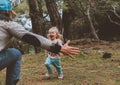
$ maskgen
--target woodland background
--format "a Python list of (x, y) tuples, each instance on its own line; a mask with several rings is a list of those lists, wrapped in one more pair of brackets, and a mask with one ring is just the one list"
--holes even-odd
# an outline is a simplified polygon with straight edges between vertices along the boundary
[[(24, 26), (26, 30), (42, 35), (46, 37), (49, 28), (53, 26), (57, 26), (58, 27), (61, 34), (63, 34), (63, 40), (65, 43), (68, 39), (72, 40), (70, 45), (75, 46), (80, 48), (80, 54), (74, 57), (76, 58), (72, 59), (71, 59), (67, 56), (62, 55), (62, 64), (64, 75), (64, 79), (61, 80), (57, 79), (57, 74), (54, 68), (53, 67), (54, 72), (55, 72), (51, 78), (46, 78), (44, 74), (48, 71), (47, 70), (44, 65), (44, 60), (45, 62), (46, 57), (43, 50), (40, 51), (40, 49), (32, 46), (20, 41), (14, 41), (14, 43), (13, 47), (16, 47), (21, 50), (24, 54), (22, 60), (21, 73), (21, 77), (20, 81), (17, 85), (120, 85), (120, 0), (12, 0), (13, 6), (13, 10), (15, 10), (17, 14), (13, 19)], [(4, 85), (5, 81), (5, 70), (3, 70), (0, 74), (0, 85)], [(28, 21), (27, 27), (25, 24), (26, 20), (26, 16)], [(105, 52), (106, 53), (110, 54), (106, 57), (104, 57)], [(21, 19), (22, 16), (22, 21)]]

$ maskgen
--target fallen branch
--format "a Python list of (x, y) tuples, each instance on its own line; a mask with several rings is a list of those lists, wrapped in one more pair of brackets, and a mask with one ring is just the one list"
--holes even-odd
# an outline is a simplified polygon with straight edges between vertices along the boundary
[(110, 16), (111, 15), (107, 15), (109, 20), (110, 20), (111, 24), (112, 23), (120, 26), (120, 23), (117, 22), (112, 20)]
[(120, 16), (116, 11), (116, 9), (113, 5), (112, 8), (114, 9), (110, 11), (113, 12), (115, 16), (117, 16), (120, 20)]

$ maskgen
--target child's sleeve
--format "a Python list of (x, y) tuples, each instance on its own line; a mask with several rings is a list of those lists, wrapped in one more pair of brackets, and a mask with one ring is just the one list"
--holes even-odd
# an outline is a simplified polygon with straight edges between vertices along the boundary
[(62, 40), (58, 39), (57, 44), (61, 46), (63, 46)]

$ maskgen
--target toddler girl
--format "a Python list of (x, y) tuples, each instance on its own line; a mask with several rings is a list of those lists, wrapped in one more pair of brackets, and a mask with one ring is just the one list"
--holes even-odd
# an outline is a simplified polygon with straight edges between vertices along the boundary
[[(48, 72), (46, 74), (47, 77), (50, 77), (52, 74), (52, 69), (51, 65), (53, 65), (56, 69), (58, 73), (58, 78), (61, 79), (63, 78), (63, 74), (61, 64), (60, 54), (55, 54), (51, 52), (47, 51), (46, 50), (47, 57), (45, 62), (45, 66), (47, 67)], [(52, 42), (52, 43), (61, 45), (62, 47), (61, 35), (59, 33), (58, 29), (55, 27), (53, 27), (49, 29), (48, 33), (48, 37)]]

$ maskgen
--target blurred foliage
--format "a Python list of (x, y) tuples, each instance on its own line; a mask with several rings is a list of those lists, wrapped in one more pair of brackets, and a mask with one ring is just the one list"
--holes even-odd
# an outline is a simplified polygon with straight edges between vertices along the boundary
[[(120, 27), (115, 24), (111, 23), (109, 19), (108, 18), (107, 14), (109, 14), (113, 20), (117, 21), (118, 23), (119, 21), (114, 14), (110, 11), (114, 9), (111, 7), (115, 7), (116, 9), (116, 11), (119, 15), (120, 13), (120, 0), (91, 0), (91, 5), (90, 14), (92, 18), (92, 20), (97, 31), (99, 36), (100, 36), (102, 40), (103, 38), (104, 37), (112, 39), (113, 37), (118, 36), (120, 35), (118, 32), (119, 32), (118, 28)], [(59, 10), (60, 9), (61, 9), (65, 11), (71, 11), (69, 15), (70, 16), (66, 16), (66, 19), (68, 19), (68, 17), (72, 17), (71, 20), (72, 20), (70, 24), (70, 28), (68, 28), (70, 31), (70, 36), (74, 37), (71, 39), (77, 39), (72, 35), (76, 34), (77, 38), (82, 38), (80, 37), (84, 38), (83, 35), (87, 36), (88, 38), (89, 36), (89, 34), (85, 34), (87, 29), (87, 32), (89, 32), (89, 27), (87, 23), (85, 21), (86, 14), (88, 3), (89, 5), (89, 0), (56, 0), (56, 2)], [(27, 13), (29, 12), (29, 8), (27, 2), (27, 0), (24, 1), (24, 2), (13, 8), (15, 9), (15, 10), (18, 14)], [(43, 12), (47, 14), (48, 16), (48, 14), (45, 1), (43, 0), (41, 0)], [(114, 32), (116, 31), (116, 33), (112, 33)], [(50, 27), (49, 25), (48, 28)]]
[[(60, 0), (56, 0), (56, 2), (59, 10), (60, 9), (66, 10), (70, 8), (74, 9), (77, 15), (79, 16), (83, 14), (84, 11), (85, 13), (88, 4), (88, 0), (66, 0), (68, 1)], [(92, 2), (92, 9), (94, 9), (93, 13), (94, 12), (96, 11), (97, 12), (101, 12), (103, 10), (107, 10), (112, 6), (120, 7), (120, 0), (91, 0)], [(28, 13), (29, 9), (28, 5), (27, 0), (24, 0), (24, 2), (20, 4), (15, 7), (14, 6), (14, 10), (18, 13)], [(47, 10), (46, 5), (44, 1), (45, 0), (41, 0), (42, 6), (43, 6), (43, 10), (46, 14), (47, 12)]]
[(27, 1), (28, 0), (24, 0), (23, 2), (14, 7), (13, 6), (13, 10), (15, 10), (18, 15), (21, 14), (28, 13), (29, 11), (29, 7)]

